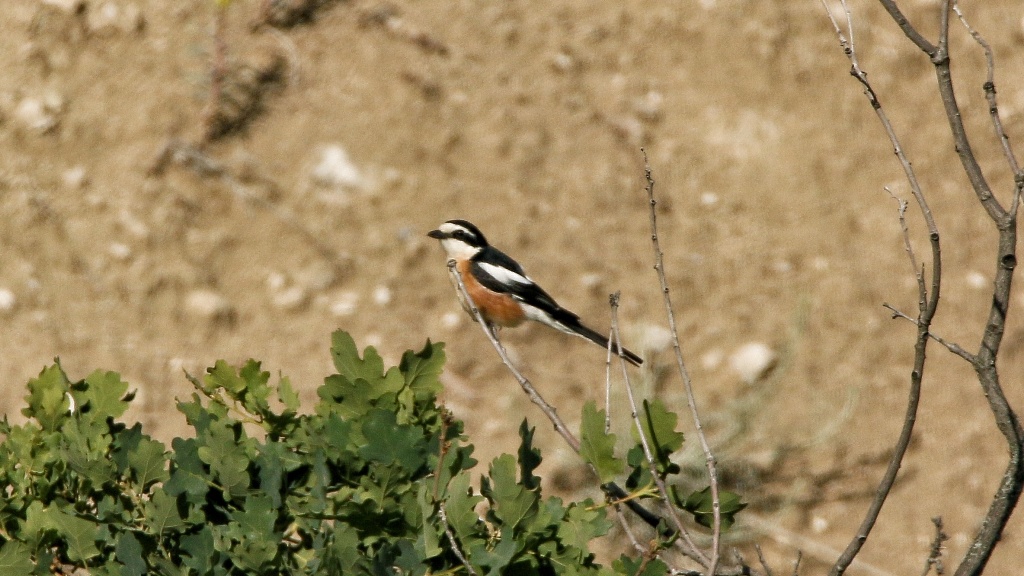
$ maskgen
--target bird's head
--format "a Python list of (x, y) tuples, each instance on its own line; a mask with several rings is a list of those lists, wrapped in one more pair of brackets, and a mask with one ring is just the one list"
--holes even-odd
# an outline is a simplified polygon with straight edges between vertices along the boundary
[(441, 224), (437, 229), (430, 231), (427, 235), (440, 241), (449, 258), (460, 260), (472, 258), (484, 248), (488, 246), (486, 239), (477, 227), (465, 220), (449, 220)]

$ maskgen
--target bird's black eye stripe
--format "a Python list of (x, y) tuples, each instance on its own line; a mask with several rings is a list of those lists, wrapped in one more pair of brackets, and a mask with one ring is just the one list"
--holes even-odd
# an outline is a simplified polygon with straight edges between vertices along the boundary
[(458, 240), (468, 243), (472, 243), (472, 236), (463, 230), (457, 230), (452, 233), (452, 237)]

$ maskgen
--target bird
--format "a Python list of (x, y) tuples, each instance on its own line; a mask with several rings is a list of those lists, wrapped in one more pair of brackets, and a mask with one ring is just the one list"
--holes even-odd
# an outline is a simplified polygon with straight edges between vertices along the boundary
[[(520, 264), (500, 250), (490, 245), (485, 237), (476, 226), (466, 220), (454, 219), (443, 223), (436, 229), (428, 232), (427, 236), (438, 240), (460, 276), (466, 291), (490, 329), (497, 327), (515, 327), (527, 320), (539, 322), (567, 334), (579, 336), (607, 349), (609, 342), (608, 337), (582, 324), (578, 315), (562, 307), (543, 289), (526, 274)], [(637, 354), (622, 348), (622, 357), (635, 366), (641, 366), (643, 361)], [(472, 314), (471, 307), (465, 299), (452, 270), (452, 280), (463, 308)]]

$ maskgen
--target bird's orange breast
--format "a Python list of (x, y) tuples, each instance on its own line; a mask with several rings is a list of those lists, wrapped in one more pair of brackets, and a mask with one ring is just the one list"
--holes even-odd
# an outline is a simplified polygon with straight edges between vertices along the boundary
[(470, 261), (459, 261), (457, 265), (457, 269), (461, 276), (467, 292), (475, 305), (480, 311), (485, 320), (492, 324), (505, 327), (513, 327), (522, 323), (526, 318), (522, 306), (515, 299), (508, 295), (492, 291), (481, 284), (472, 274)]

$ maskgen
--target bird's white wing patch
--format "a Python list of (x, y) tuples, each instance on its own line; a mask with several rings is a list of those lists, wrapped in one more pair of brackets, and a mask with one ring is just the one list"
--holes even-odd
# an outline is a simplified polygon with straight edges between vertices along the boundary
[(580, 335), (562, 323), (556, 320), (548, 313), (541, 309), (524, 302), (520, 302), (525, 314), (528, 319), (539, 322), (567, 334), (574, 335)]
[(478, 265), (487, 273), (500, 282), (507, 285), (512, 284), (530, 285), (535, 283), (526, 276), (517, 273), (509, 269), (484, 262), (479, 262)]

